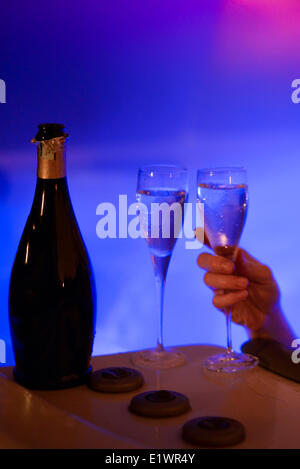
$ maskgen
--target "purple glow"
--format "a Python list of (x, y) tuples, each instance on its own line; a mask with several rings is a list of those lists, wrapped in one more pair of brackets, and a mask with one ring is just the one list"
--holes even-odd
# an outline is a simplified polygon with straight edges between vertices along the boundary
[[(34, 0), (28, 4), (18, 0), (1, 7), (0, 30), (1, 58), (0, 78), (7, 83), (7, 104), (0, 106), (0, 213), (2, 217), (0, 295), (1, 304), (0, 337), (9, 337), (7, 317), (7, 292), (10, 270), (19, 239), (32, 201), (35, 177), (35, 153), (29, 142), (41, 121), (62, 121), (71, 135), (68, 152), (69, 181), (74, 207), (94, 264), (99, 298), (99, 319), (94, 353), (106, 353), (152, 346), (155, 342), (155, 288), (151, 263), (145, 243), (131, 240), (99, 240), (96, 236), (96, 206), (103, 201), (113, 202), (124, 192), (133, 200), (135, 196), (136, 172), (140, 165), (158, 162), (183, 164), (190, 169), (190, 199), (196, 198), (195, 171), (197, 167), (234, 164), (247, 166), (249, 173), (250, 207), (242, 244), (256, 256), (272, 266), (281, 287), (283, 305), (296, 330), (300, 331), (298, 265), (298, 192), (300, 164), (300, 106), (291, 102), (291, 82), (300, 76), (300, 9), (298, 0), (223, 0), (161, 1), (119, 0), (115, 2), (84, 1), (44, 2)], [(166, 291), (166, 343), (211, 342), (225, 344), (225, 320), (211, 305), (211, 294), (202, 282), (203, 273), (196, 266), (197, 252), (188, 252), (179, 241), (170, 266)], [(242, 329), (236, 327), (233, 336), (237, 346), (247, 337)]]

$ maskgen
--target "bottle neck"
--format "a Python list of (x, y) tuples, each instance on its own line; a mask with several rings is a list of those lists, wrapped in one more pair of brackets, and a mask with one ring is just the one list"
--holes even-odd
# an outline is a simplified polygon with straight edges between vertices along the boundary
[(66, 219), (73, 211), (66, 178), (49, 179), (45, 179), (38, 177), (37, 179), (34, 197), (31, 212), (35, 219), (36, 223), (40, 222), (44, 220), (46, 223), (50, 220), (50, 225), (54, 219)]
[(59, 138), (55, 138), (50, 140), (38, 143), (37, 150), (37, 177), (41, 179), (58, 179), (66, 177), (66, 160), (65, 139)]

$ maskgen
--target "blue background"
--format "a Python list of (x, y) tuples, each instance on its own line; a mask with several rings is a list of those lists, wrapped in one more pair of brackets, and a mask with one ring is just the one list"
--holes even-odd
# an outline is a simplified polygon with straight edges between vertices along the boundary
[[(19, 239), (32, 203), (35, 183), (36, 150), (29, 142), (41, 122), (63, 122), (71, 136), (68, 148), (69, 185), (74, 208), (94, 266), (98, 293), (98, 318), (94, 354), (133, 350), (154, 345), (156, 340), (156, 296), (152, 266), (144, 239), (98, 239), (96, 235), (96, 206), (103, 201), (117, 203), (118, 194), (128, 194), (129, 203), (134, 201), (137, 169), (142, 164), (156, 162), (181, 163), (190, 169), (190, 202), (196, 199), (196, 168), (210, 165), (245, 165), (248, 170), (250, 201), (249, 213), (241, 245), (272, 268), (281, 288), (283, 307), (296, 332), (300, 331), (298, 266), (300, 258), (298, 249), (300, 224), (298, 203), (299, 191), (300, 106), (291, 102), (291, 82), (300, 76), (300, 9), (298, 0), (162, 0), (71, 1), (23, 1), (17, 0), (1, 6), (0, 25), (0, 76), (7, 84), (7, 104), (0, 104), (0, 338), (7, 341), (7, 361), (13, 363), (9, 334), (7, 302), (9, 275)], [(225, 344), (225, 320), (211, 304), (212, 293), (202, 283), (203, 274), (196, 266), (197, 251), (185, 250), (184, 240), (178, 240), (169, 269), (165, 301), (165, 340), (167, 344), (210, 343)], [(233, 332), (234, 343), (237, 348), (247, 337), (242, 328), (235, 326)]]

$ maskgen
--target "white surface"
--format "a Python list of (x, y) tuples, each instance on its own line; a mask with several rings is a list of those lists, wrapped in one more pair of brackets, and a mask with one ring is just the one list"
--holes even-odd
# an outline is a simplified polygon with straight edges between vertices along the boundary
[[(188, 356), (188, 364), (182, 367), (160, 372), (143, 370), (145, 385), (137, 391), (118, 395), (95, 393), (85, 386), (59, 391), (28, 391), (11, 381), (11, 368), (2, 369), (7, 377), (0, 377), (1, 406), (0, 411), (0, 447), (64, 448), (193, 448), (181, 439), (181, 428), (186, 421), (199, 416), (210, 415), (226, 416), (237, 419), (245, 425), (247, 439), (235, 448), (300, 448), (298, 429), (300, 410), (300, 385), (270, 373), (260, 368), (250, 371), (239, 377), (217, 375), (202, 371), (201, 364), (204, 358), (221, 349), (205, 346), (191, 346), (179, 348)], [(148, 419), (133, 415), (127, 409), (132, 397), (137, 393), (159, 388), (173, 390), (184, 393), (189, 397), (192, 408), (190, 412), (179, 417), (160, 419)], [(130, 354), (121, 354), (93, 358), (94, 369), (109, 366), (131, 366)]]

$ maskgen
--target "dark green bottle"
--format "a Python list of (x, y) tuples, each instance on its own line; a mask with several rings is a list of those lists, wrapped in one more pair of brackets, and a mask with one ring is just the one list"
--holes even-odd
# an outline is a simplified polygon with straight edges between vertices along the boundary
[(80, 233), (71, 203), (67, 184), (65, 158), (65, 144), (67, 136), (64, 132), (64, 126), (57, 124), (39, 124), (39, 131), (33, 142), (37, 144), (38, 152), (37, 181), (33, 203), (18, 249), (11, 274), (9, 296), (9, 315), (12, 340), (15, 357), (14, 377), (18, 382), (31, 389), (56, 389), (73, 386), (83, 383), (89, 374), (95, 327), (96, 296), (92, 271), (87, 251)]

